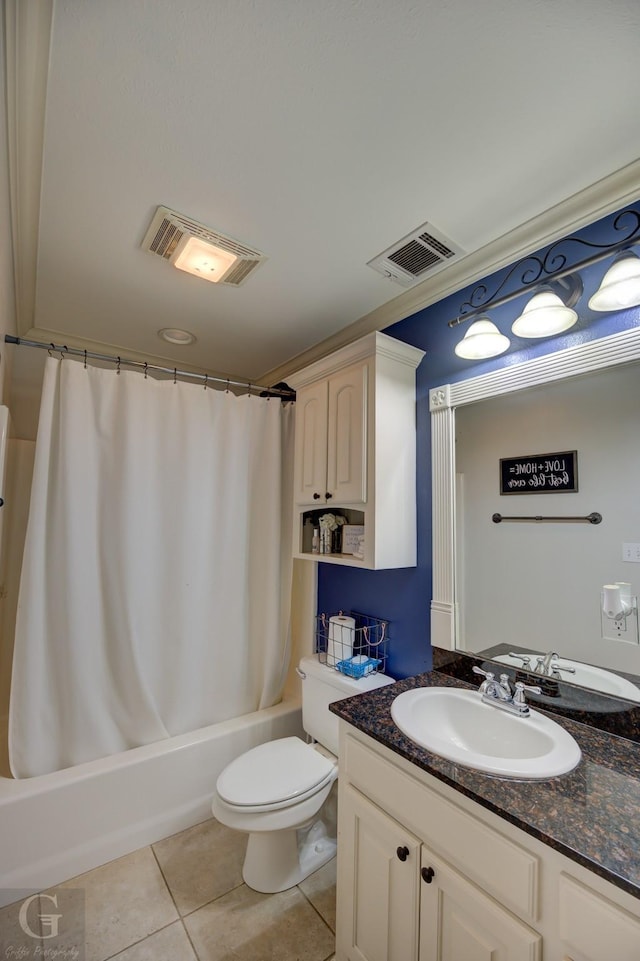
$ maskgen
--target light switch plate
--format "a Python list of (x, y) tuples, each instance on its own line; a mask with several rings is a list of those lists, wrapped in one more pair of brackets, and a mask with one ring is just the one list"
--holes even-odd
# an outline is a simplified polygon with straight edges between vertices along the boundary
[(640, 543), (623, 543), (622, 548), (622, 561), (629, 562), (640, 563)]

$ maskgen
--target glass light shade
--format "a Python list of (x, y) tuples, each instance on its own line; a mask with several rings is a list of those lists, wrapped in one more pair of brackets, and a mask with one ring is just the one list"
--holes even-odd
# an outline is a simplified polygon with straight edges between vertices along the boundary
[(174, 266), (189, 273), (215, 283), (221, 280), (238, 258), (236, 255), (196, 237), (191, 236), (188, 240), (174, 261)]
[(525, 338), (536, 338), (550, 336), (566, 330), (575, 324), (578, 318), (577, 312), (566, 306), (560, 297), (552, 291), (545, 290), (534, 295), (525, 306), (520, 316), (513, 322), (512, 329), (514, 335)]
[(640, 259), (633, 253), (627, 252), (614, 261), (605, 274), (597, 291), (593, 294), (588, 303), (590, 309), (598, 311), (612, 311), (640, 305)]
[(487, 318), (481, 318), (471, 324), (464, 337), (455, 347), (456, 356), (466, 359), (484, 359), (496, 356), (505, 352), (510, 344), (509, 338), (502, 334), (491, 320)]

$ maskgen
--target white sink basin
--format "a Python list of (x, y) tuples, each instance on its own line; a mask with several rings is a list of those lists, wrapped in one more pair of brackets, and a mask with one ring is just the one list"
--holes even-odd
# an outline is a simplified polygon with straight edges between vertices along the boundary
[[(559, 668), (572, 668), (576, 673), (561, 673), (561, 680), (589, 689), (635, 701), (640, 703), (640, 689), (630, 681), (605, 669), (564, 658), (560, 658), (553, 663)], [(513, 657), (509, 654), (491, 657), (491, 660), (514, 667), (522, 667), (522, 659)], [(522, 656), (530, 658), (532, 670), (539, 655), (524, 652)]]
[(414, 688), (401, 694), (392, 702), (391, 711), (394, 722), (406, 736), (429, 751), (461, 765), (503, 777), (525, 779), (544, 779), (567, 773), (577, 766), (581, 757), (580, 748), (572, 736), (557, 723), (536, 711), (531, 711), (527, 717), (519, 717), (482, 702), (481, 692), (445, 687)]

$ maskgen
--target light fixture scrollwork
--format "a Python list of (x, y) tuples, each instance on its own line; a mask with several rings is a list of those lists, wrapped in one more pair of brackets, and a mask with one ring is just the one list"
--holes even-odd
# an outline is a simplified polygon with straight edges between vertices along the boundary
[[(554, 243), (542, 254), (529, 255), (513, 265), (491, 292), (486, 282), (476, 285), (460, 307), (457, 317), (448, 323), (451, 328), (474, 319), (465, 336), (455, 347), (455, 353), (465, 359), (484, 359), (504, 353), (510, 345), (509, 339), (501, 333), (486, 312), (530, 291), (534, 294), (513, 323), (512, 333), (519, 338), (541, 338), (564, 332), (576, 323), (578, 315), (574, 308), (584, 290), (578, 270), (596, 263), (617, 252), (617, 256), (605, 274), (599, 288), (590, 298), (588, 305), (594, 311), (614, 311), (640, 305), (640, 259), (631, 248), (640, 241), (640, 210), (630, 208), (617, 214), (612, 223), (613, 237), (610, 243), (599, 243), (575, 236), (564, 238)], [(577, 259), (571, 255), (576, 245), (585, 253)]]

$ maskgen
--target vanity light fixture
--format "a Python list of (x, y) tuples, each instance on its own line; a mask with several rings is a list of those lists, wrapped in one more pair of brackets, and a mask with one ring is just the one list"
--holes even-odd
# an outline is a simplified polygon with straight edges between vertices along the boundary
[(573, 308), (581, 296), (583, 289), (582, 283), (578, 275), (574, 274), (543, 287), (530, 299), (512, 325), (512, 334), (524, 338), (540, 338), (554, 335), (569, 329), (577, 322), (578, 314)]
[(640, 259), (634, 252), (626, 250), (617, 256), (605, 274), (597, 291), (593, 294), (588, 303), (590, 309), (598, 311), (612, 311), (640, 305)]
[(515, 336), (526, 338), (537, 338), (550, 336), (565, 331), (575, 324), (578, 318), (577, 312), (566, 306), (557, 295), (551, 291), (542, 291), (532, 297), (512, 326), (512, 331)]
[(485, 359), (500, 355), (506, 351), (510, 345), (509, 338), (500, 332), (494, 323), (487, 317), (481, 317), (470, 326), (463, 338), (455, 347), (455, 354), (464, 359)]
[[(579, 270), (616, 255), (599, 288), (590, 299), (588, 305), (591, 310), (613, 311), (640, 305), (640, 257), (629, 248), (640, 243), (640, 205), (623, 210), (615, 216), (610, 225), (613, 237), (609, 243), (595, 242), (582, 237), (570, 236), (557, 241), (540, 253), (527, 255), (498, 277), (492, 290), (487, 281), (476, 285), (459, 308), (457, 316), (448, 322), (450, 328), (473, 321), (466, 336), (455, 347), (456, 355), (469, 360), (483, 359), (504, 353), (509, 345), (508, 339), (500, 333), (485, 313), (529, 292), (533, 295), (513, 324), (512, 331), (519, 338), (542, 338), (566, 331), (576, 323), (578, 316), (573, 308), (584, 291)], [(585, 252), (576, 259), (576, 246)], [(477, 331), (476, 324), (482, 325)]]

